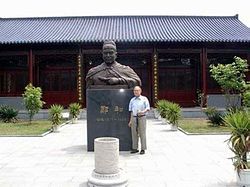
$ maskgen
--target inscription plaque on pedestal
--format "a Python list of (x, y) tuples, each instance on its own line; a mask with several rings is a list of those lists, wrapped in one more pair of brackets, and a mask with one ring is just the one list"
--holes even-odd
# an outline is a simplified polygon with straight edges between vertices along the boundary
[(133, 96), (132, 90), (128, 89), (87, 89), (87, 141), (88, 143), (87, 147), (88, 151), (94, 151), (94, 139), (100, 137), (114, 137), (119, 138), (120, 146), (119, 144), (120, 151), (130, 151), (132, 142), (131, 137), (131, 129), (128, 127), (129, 117), (128, 105), (130, 100)]

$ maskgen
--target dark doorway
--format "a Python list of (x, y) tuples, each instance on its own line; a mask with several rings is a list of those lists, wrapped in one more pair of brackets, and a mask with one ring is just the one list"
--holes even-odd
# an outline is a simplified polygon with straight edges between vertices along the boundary
[(166, 99), (187, 107), (195, 106), (196, 95), (197, 89), (199, 86), (198, 72), (200, 61), (200, 54), (173, 53), (169, 54), (168, 53), (159, 54), (159, 99)]
[(66, 107), (73, 102), (77, 102), (77, 63), (76, 65), (77, 59), (77, 55), (67, 54), (59, 55), (43, 55), (35, 56), (36, 70), (36, 80), (37, 84), (42, 88), (43, 94), (43, 100), (46, 102), (45, 107), (48, 107), (53, 104), (60, 104)]

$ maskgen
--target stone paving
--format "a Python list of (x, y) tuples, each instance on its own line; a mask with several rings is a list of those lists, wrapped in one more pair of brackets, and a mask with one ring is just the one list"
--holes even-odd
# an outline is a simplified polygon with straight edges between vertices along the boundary
[[(202, 135), (188, 136), (179, 131), (172, 133), (167, 125), (162, 125), (160, 121), (149, 119), (147, 129), (148, 150), (145, 155), (132, 155), (128, 152), (120, 152), (120, 167), (126, 171), (129, 179), (129, 186), (134, 187), (199, 187), (203, 186), (208, 187), (235, 187), (235, 174), (230, 158), (232, 155), (224, 141), (228, 138), (228, 135)], [(0, 137), (0, 187), (53, 187), (83, 187), (87, 186), (87, 179), (94, 168), (94, 152), (86, 152), (86, 120), (81, 120), (76, 124), (72, 124), (66, 125), (61, 128), (59, 133), (52, 133), (44, 137)]]

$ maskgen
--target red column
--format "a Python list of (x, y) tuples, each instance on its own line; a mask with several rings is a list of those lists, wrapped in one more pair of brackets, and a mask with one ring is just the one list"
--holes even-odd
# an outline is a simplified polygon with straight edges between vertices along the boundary
[(33, 84), (33, 58), (32, 49), (30, 49), (29, 54), (29, 83)]
[(207, 95), (207, 73), (206, 69), (207, 65), (207, 48), (202, 48), (202, 62), (201, 60), (202, 64), (202, 94), (203, 92), (205, 99)]

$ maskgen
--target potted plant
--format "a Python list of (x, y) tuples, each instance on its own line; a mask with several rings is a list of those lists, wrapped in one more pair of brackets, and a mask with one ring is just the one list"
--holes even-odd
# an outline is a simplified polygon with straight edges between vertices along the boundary
[(69, 110), (70, 114), (72, 117), (72, 123), (75, 123), (79, 114), (80, 114), (81, 104), (77, 103), (71, 103), (69, 106)]
[(223, 118), (225, 114), (224, 113), (219, 111), (216, 107), (208, 107), (204, 109), (203, 110), (203, 111), (207, 117), (210, 123), (214, 126), (219, 126), (223, 124)]
[(176, 103), (170, 102), (168, 102), (166, 112), (166, 117), (169, 122), (171, 126), (171, 130), (176, 131), (178, 128), (178, 122), (181, 116), (181, 110), (180, 106)]
[(156, 104), (156, 111), (158, 115), (155, 114), (155, 116), (165, 124), (166, 122), (166, 114), (167, 106), (169, 102), (170, 101), (164, 100), (158, 100)]
[(234, 167), (237, 172), (237, 181), (238, 185), (248, 187), (246, 186), (250, 186), (250, 162), (247, 158), (247, 155), (249, 155), (250, 149), (250, 113), (245, 111), (236, 111), (236, 112), (226, 115), (224, 120), (226, 125), (228, 125), (231, 129), (231, 135), (229, 139), (228, 138), (228, 143), (230, 150), (234, 153), (234, 157), (232, 158)]
[(54, 104), (50, 107), (49, 111), (50, 119), (52, 123), (52, 128), (53, 132), (58, 132), (58, 126), (61, 122), (62, 116), (63, 106), (55, 104)]
[(18, 110), (15, 109), (11, 107), (6, 105), (2, 105), (1, 107), (0, 105), (0, 120), (1, 120), (6, 123), (10, 123), (11, 122), (15, 123), (17, 120)]

